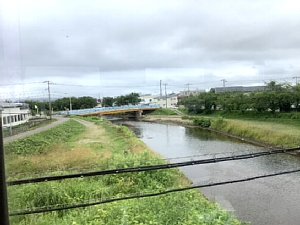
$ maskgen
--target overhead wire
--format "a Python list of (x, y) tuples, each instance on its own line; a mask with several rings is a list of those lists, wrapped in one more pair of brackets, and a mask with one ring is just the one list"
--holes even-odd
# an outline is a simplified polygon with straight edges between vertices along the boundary
[(122, 168), (105, 170), (97, 171), (87, 172), (72, 174), (68, 174), (53, 176), (48, 176), (33, 178), (22, 179), (10, 181), (7, 181), (7, 185), (9, 186), (25, 184), (32, 183), (44, 182), (61, 180), (65, 179), (80, 178), (87, 177), (104, 175), (113, 174), (127, 173), (132, 172), (139, 172), (155, 170), (166, 169), (195, 165), (206, 164), (221, 162), (239, 160), (252, 158), (269, 155), (281, 153), (291, 152), (293, 151), (300, 150), (300, 147), (296, 147), (298, 148), (283, 149), (267, 151), (247, 154), (238, 155), (234, 156), (229, 156), (217, 158), (206, 159), (194, 160), (185, 162), (173, 163), (153, 165), (149, 165), (134, 167)]
[(198, 188), (203, 188), (208, 187), (219, 186), (229, 184), (239, 183), (243, 182), (252, 181), (258, 179), (266, 178), (271, 177), (288, 174), (300, 172), (300, 169), (296, 169), (294, 170), (283, 171), (279, 172), (270, 174), (265, 174), (251, 177), (247, 177), (242, 179), (232, 180), (225, 181), (212, 183), (196, 185), (191, 186), (182, 188), (176, 188), (162, 191), (158, 192), (143, 194), (134, 195), (122, 197), (113, 198), (104, 200), (102, 200), (95, 202), (89, 202), (80, 204), (64, 206), (60, 207), (50, 208), (46, 208), (32, 209), (21, 211), (14, 211), (9, 214), (11, 216), (25, 215), (32, 214), (41, 213), (71, 209), (86, 207), (114, 202), (119, 201), (133, 199), (141, 198), (158, 196), (176, 192), (185, 191)]
[[(120, 164), (109, 163), (110, 160), (114, 161), (112, 160), (114, 159), (107, 159), (104, 163), (104, 165), (88, 166), (86, 167), (71, 168), (60, 170), (43, 170), (32, 172), (14, 173), (10, 173), (6, 175), (9, 176), (14, 176), (31, 175), (44, 174), (58, 172), (78, 171), (82, 171), (90, 169), (97, 169), (101, 168), (105, 165), (106, 170), (108, 168), (115, 168), (117, 169)], [(163, 158), (162, 160), (169, 162), (180, 159), (190, 159), (202, 157), (207, 157), (209, 156), (214, 158), (218, 155), (229, 155), (234, 156), (235, 152), (236, 154), (237, 152), (231, 151), (232, 152), (221, 152), (202, 154), (189, 155), (185, 156), (171, 157)], [(122, 163), (128, 165), (133, 165), (139, 163), (139, 167), (140, 166), (146, 165), (142, 163), (146, 160), (129, 160), (131, 161), (126, 161)], [(157, 165), (157, 163), (155, 164), (154, 163), (159, 161), (156, 159), (151, 159), (147, 160), (147, 163), (152, 165)], [(243, 150), (238, 152), (238, 153), (247, 153), (252, 154), (254, 153), (249, 150)]]

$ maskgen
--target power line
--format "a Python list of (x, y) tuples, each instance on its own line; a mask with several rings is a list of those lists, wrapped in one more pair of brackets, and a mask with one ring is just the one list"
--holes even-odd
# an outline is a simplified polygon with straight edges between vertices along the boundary
[(7, 84), (0, 84), (0, 86), (10, 86), (25, 85), (35, 84), (44, 83), (42, 82), (31, 82), (27, 83), (17, 83), (11, 84), (13, 83)]
[(86, 177), (103, 175), (116, 174), (132, 172), (139, 172), (155, 170), (163, 169), (167, 169), (194, 165), (207, 164), (227, 161), (231, 161), (245, 159), (254, 158), (269, 155), (281, 153), (291, 152), (296, 150), (300, 150), (300, 147), (296, 148), (284, 149), (274, 150), (262, 152), (246, 154), (216, 158), (198, 160), (194, 160), (185, 162), (173, 163), (166, 164), (150, 165), (136, 167), (132, 167), (115, 169), (88, 172), (72, 174), (68, 174), (55, 176), (49, 176), (33, 178), (23, 179), (11, 181), (7, 181), (7, 185), (9, 186), (33, 183), (52, 181), (75, 178), (79, 178)]
[[(92, 166), (76, 168), (70, 168), (62, 170), (48, 170), (44, 171), (42, 170), (34, 172), (14, 173), (10, 173), (6, 175), (9, 176), (14, 176), (29, 175), (33, 175), (50, 173), (57, 172), (78, 171), (82, 172), (85, 170), (98, 169), (104, 166), (106, 167), (106, 169), (110, 167), (117, 168), (119, 164), (116, 164), (108, 163), (109, 159), (106, 160), (108, 161), (104, 164), (106, 165), (98, 166)], [(191, 159), (196, 158), (210, 156), (214, 158), (218, 155), (229, 155), (234, 156), (234, 152), (218, 152), (216, 153), (215, 153), (191, 155), (176, 157), (164, 158), (162, 159), (169, 162), (172, 160), (183, 159), (187, 159), (187, 158)], [(132, 161), (127, 161), (123, 162), (123, 164), (130, 165), (134, 165), (134, 164), (139, 162), (140, 163), (144, 162), (145, 160), (134, 160)], [(152, 163), (151, 165), (160, 165), (158, 164), (153, 164), (152, 162), (157, 162), (157, 159), (153, 159), (151, 160), (147, 160), (147, 163)], [(239, 153), (244, 152), (246, 152), (250, 154), (254, 153), (248, 150), (243, 150), (245, 151), (239, 151)], [(138, 165), (142, 167), (143, 164)]]
[(225, 181), (206, 184), (196, 185), (188, 187), (171, 189), (163, 191), (152, 193), (135, 195), (110, 199), (103, 200), (95, 202), (90, 202), (81, 204), (65, 206), (53, 208), (36, 209), (32, 209), (23, 211), (14, 212), (10, 213), (10, 216), (24, 215), (40, 213), (48, 212), (65, 210), (70, 209), (85, 207), (97, 205), (104, 204), (112, 202), (132, 199), (150, 197), (158, 196), (176, 192), (184, 191), (198, 188), (202, 188), (215, 186), (219, 186), (229, 184), (245, 182), (264, 178), (276, 176), (289, 174), (293, 173), (300, 172), (300, 169), (295, 169), (297, 170), (284, 171), (276, 173), (270, 174), (259, 175), (257, 176), (234, 180)]

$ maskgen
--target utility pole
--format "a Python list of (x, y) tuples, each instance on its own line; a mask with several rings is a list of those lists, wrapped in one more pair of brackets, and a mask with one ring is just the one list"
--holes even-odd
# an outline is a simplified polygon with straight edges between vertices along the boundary
[(48, 96), (49, 106), (49, 110), (50, 120), (52, 120), (52, 110), (51, 103), (50, 88), (50, 84), (53, 84), (49, 81), (45, 81), (43, 82), (48, 84)]
[(2, 108), (0, 108), (0, 153), (0, 217), (3, 225), (9, 225), (9, 216), (8, 209), (7, 190), (6, 181), (5, 168), (4, 149), (3, 133), (2, 130), (3, 129), (2, 124)]
[(295, 76), (297, 77), (293, 77), (293, 79), (296, 79), (296, 87), (298, 82), (297, 81), (298, 78), (300, 78), (300, 77)]
[(162, 97), (162, 80), (160, 80), (160, 100)]
[(223, 81), (223, 92), (225, 92), (225, 82), (228, 82), (224, 79), (220, 80)]
[(163, 84), (165, 87), (165, 91), (166, 105), (166, 109), (167, 107), (167, 90), (166, 89), (167, 83)]
[(186, 84), (188, 88), (188, 94), (189, 96), (190, 92), (189, 86), (192, 84), (189, 83), (187, 84)]
[(71, 97), (69, 97), (70, 103), (70, 111), (72, 111), (72, 106)]

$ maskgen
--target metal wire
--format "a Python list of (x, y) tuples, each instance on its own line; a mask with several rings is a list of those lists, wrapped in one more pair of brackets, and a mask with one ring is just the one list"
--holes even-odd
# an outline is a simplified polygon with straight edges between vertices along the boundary
[[(117, 169), (119, 165), (120, 164), (108, 163), (108, 161), (113, 161), (113, 159), (107, 159), (107, 162), (103, 161), (104, 165), (89, 166), (85, 167), (71, 168), (59, 170), (47, 170), (43, 171), (43, 170), (32, 172), (14, 173), (10, 173), (6, 175), (8, 176), (12, 176), (31, 175), (44, 174), (56, 172), (60, 172), (77, 171), (81, 172), (85, 170), (98, 169), (104, 166), (107, 168), (113, 168)], [(213, 153), (205, 154), (200, 154), (184, 156), (177, 157), (163, 158), (160, 160), (164, 160), (169, 162), (180, 159), (190, 159), (204, 157), (215, 157), (218, 155), (228, 155), (235, 156), (233, 155), (238, 152), (234, 151), (232, 152), (219, 152), (212, 154)], [(128, 165), (132, 164), (133, 165), (137, 163), (141, 163), (141, 161), (139, 160), (134, 160), (130, 161), (125, 161), (124, 164)], [(148, 160), (147, 161), (147, 162), (153, 164), (151, 165), (156, 165), (152, 163), (158, 161), (158, 159), (152, 159)], [(242, 150), (244, 151), (239, 151), (238, 153), (249, 153), (253, 154), (254, 153), (249, 150)], [(144, 166), (144, 164), (139, 164), (139, 166)]]
[[(41, 207), (37, 209), (27, 209), (23, 211), (19, 211), (11, 212), (10, 215), (11, 216), (23, 215), (40, 213), (56, 211), (78, 208), (91, 206), (103, 204), (112, 202), (126, 200), (139, 198), (152, 197), (177, 192), (189, 190), (198, 188), (202, 188), (229, 184), (238, 183), (259, 179), (276, 176), (300, 172), (300, 168), (295, 170), (284, 171), (280, 172), (271, 174), (265, 174), (252, 177), (247, 177), (242, 179), (223, 181), (224, 182), (219, 182), (204, 184), (196, 185), (188, 187), (180, 188), (176, 188), (162, 191), (153, 193), (142, 193), (135, 195), (120, 197), (113, 198), (94, 202), (88, 202), (80, 204), (74, 205), (65, 206), (57, 207), (59, 205), (51, 206), (47, 206)], [(46, 207), (55, 207), (53, 208), (44, 208)], [(89, 201), (91, 200), (86, 200)]]
[(299, 146), (298, 148), (282, 149), (278, 150), (274, 150), (262, 152), (246, 154), (233, 156), (229, 156), (217, 158), (213, 157), (214, 158), (208, 159), (194, 160), (185, 162), (173, 163), (153, 165), (150, 165), (134, 167), (114, 169), (98, 171), (86, 172), (73, 174), (69, 174), (53, 176), (47, 176), (34, 178), (30, 178), (11, 181), (7, 181), (8, 186), (24, 184), (59, 180), (75, 178), (80, 178), (94, 176), (125, 173), (132, 172), (138, 172), (156, 170), (163, 169), (167, 169), (187, 166), (213, 163), (230, 161), (253, 158), (263, 156), (281, 153), (291, 152), (296, 150), (300, 150)]

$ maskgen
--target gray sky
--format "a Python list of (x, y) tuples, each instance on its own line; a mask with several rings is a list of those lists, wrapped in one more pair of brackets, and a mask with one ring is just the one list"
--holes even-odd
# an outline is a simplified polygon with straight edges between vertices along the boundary
[(158, 1), (132, 1), (57, 0), (1, 0), (0, 33), (0, 71), (1, 75), (0, 90), (0, 99), (47, 97), (47, 84), (41, 82), (52, 81), (51, 90), (53, 98), (88, 95), (94, 97), (115, 96), (132, 92), (159, 94), (159, 82), (167, 83), (167, 92), (177, 92), (188, 89), (206, 89), (223, 86), (222, 79), (227, 79), (226, 86), (243, 85), (260, 85), (271, 80), (295, 83), (293, 77), (300, 76), (300, 0), (274, 0), (270, 1), (240, 0)]

